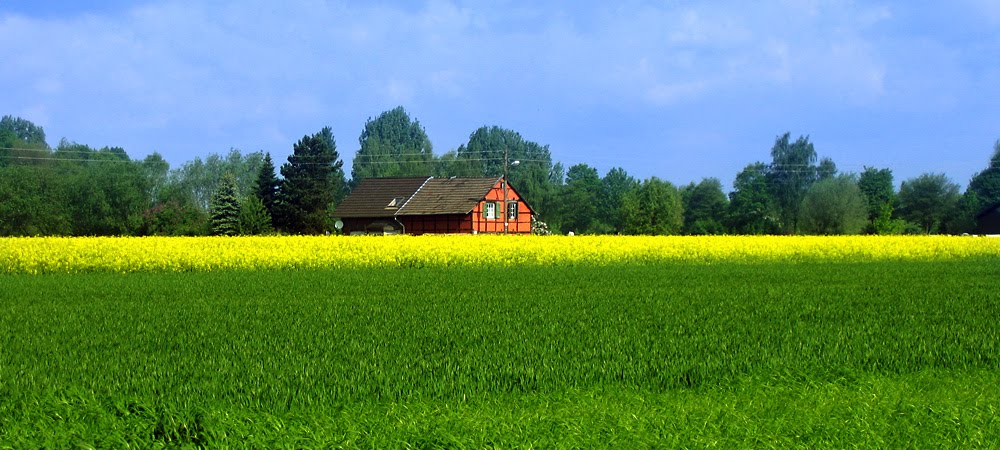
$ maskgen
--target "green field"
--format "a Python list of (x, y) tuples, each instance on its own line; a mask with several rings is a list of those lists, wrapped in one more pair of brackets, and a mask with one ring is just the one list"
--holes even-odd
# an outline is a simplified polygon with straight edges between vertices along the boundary
[(1000, 264), (975, 259), (941, 262), (787, 262), (639, 265), (614, 267), (449, 268), (175, 273), (0, 275), (0, 448), (197, 446), (430, 448), (439, 447), (911, 447), (1000, 447)]

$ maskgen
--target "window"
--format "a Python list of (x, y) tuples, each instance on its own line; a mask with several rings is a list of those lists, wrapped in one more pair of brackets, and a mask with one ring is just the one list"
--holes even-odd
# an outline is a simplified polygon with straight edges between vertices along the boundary
[(490, 220), (494, 220), (498, 217), (497, 210), (497, 206), (498, 206), (496, 202), (485, 202), (484, 205), (483, 214), (484, 218)]
[(401, 207), (405, 200), (405, 197), (395, 197), (388, 205), (387, 207), (392, 208), (394, 207), (397, 208)]
[(518, 201), (509, 201), (507, 204), (507, 216), (509, 220), (516, 220), (518, 215)]

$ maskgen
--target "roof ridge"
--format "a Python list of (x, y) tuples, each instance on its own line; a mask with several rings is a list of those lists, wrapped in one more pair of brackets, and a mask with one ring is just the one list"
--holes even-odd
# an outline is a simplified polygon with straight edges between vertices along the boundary
[(393, 218), (394, 217), (398, 216), (400, 212), (408, 205), (413, 198), (417, 196), (417, 195), (430, 180), (435, 178), (432, 176), (428, 176), (424, 181), (406, 200), (393, 214)]

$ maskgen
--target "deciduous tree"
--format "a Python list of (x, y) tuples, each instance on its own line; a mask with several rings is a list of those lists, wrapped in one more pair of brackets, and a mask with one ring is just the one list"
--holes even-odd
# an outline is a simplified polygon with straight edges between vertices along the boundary
[(684, 220), (683, 233), (695, 235), (720, 234), (726, 232), (724, 224), (725, 216), (728, 205), (728, 199), (723, 191), (721, 182), (715, 178), (706, 178), (697, 184), (692, 183), (681, 191), (682, 202), (684, 207)]
[(669, 182), (654, 177), (643, 181), (639, 188), (628, 193), (623, 199), (624, 233), (635, 235), (670, 235), (679, 233), (683, 224), (682, 202), (677, 188)]
[(407, 176), (431, 176), (435, 170), (431, 143), (424, 129), (417, 120), (411, 120), (404, 108), (400, 106), (388, 111), (383, 112), (376, 119), (369, 118), (359, 138), (360, 148), (356, 153), (352, 163), (351, 184), (356, 185), (365, 178), (374, 177)]
[(794, 234), (798, 228), (799, 208), (806, 192), (817, 179), (818, 169), (816, 165), (818, 155), (806, 136), (801, 136), (794, 142), (790, 142), (790, 133), (777, 137), (771, 151), (772, 161), (768, 171), (768, 185), (772, 197), (775, 201), (780, 217), (780, 229), (787, 234)]
[(809, 234), (827, 235), (858, 234), (863, 230), (867, 222), (867, 203), (857, 184), (855, 178), (849, 175), (839, 175), (821, 180), (812, 185), (805, 195), (800, 210), (802, 231)]
[(730, 199), (728, 214), (731, 230), (736, 233), (743, 234), (770, 234), (778, 231), (778, 221), (776, 208), (768, 186), (767, 167), (764, 163), (758, 162), (747, 166), (742, 171), (738, 173), (734, 182), (734, 191), (729, 194)]
[(903, 182), (898, 195), (900, 208), (899, 209), (900, 215), (905, 219), (919, 226), (924, 233), (936, 233), (941, 231), (941, 224), (954, 210), (959, 197), (959, 186), (954, 183), (943, 173), (926, 173), (914, 178), (910, 179)]

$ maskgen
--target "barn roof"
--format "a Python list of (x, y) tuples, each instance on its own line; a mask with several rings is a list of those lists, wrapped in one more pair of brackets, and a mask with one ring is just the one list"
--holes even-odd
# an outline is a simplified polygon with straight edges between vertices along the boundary
[(440, 178), (428, 177), (389, 177), (385, 178), (369, 178), (361, 181), (336, 209), (335, 214), (343, 218), (356, 218), (387, 217), (411, 215), (465, 214), (471, 212), (474, 208), (501, 179), (501, 177), (478, 178), (466, 177)]
[[(390, 178), (370, 178), (362, 180), (343, 201), (336, 209), (335, 214), (339, 217), (392, 217), (405, 202), (427, 181), (430, 177), (392, 177)], [(400, 197), (403, 201), (397, 201)], [(389, 206), (395, 202), (394, 206)]]
[(405, 204), (396, 215), (466, 214), (472, 211), (478, 202), (483, 199), (492, 187), (499, 181), (500, 177), (493, 178), (430, 178)]
[(976, 219), (980, 219), (990, 214), (1000, 210), (1000, 202), (996, 202), (984, 208), (976, 215)]

